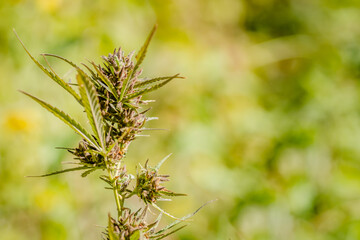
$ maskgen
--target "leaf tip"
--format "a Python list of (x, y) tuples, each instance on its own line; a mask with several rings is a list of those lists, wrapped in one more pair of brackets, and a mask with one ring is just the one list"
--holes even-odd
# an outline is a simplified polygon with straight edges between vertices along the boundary
[(18, 92), (23, 93), (21, 94), (29, 95), (29, 94), (22, 90), (19, 90), (18, 88)]
[(17, 33), (15, 29), (16, 28), (13, 28), (13, 32), (20, 43), (27, 52), (27, 49), (26, 49), (24, 44)]

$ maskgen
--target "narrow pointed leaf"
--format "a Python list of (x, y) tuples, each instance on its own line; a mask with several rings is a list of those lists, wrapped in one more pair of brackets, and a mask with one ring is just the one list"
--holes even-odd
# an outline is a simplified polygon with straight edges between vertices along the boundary
[(154, 230), (155, 232), (155, 230), (158, 226), (162, 217), (162, 213), (160, 211), (160, 213), (152, 226), (149, 225), (149, 228), (150, 230)]
[(159, 169), (162, 165), (162, 164), (173, 154), (171, 153), (166, 156), (156, 165), (154, 169), (157, 171), (159, 170)]
[(184, 77), (180, 77), (179, 74), (175, 74), (177, 75), (164, 77), (159, 77), (146, 80), (138, 83), (134, 85), (134, 88), (137, 88), (146, 86), (156, 82), (170, 79), (177, 78), (182, 78)]
[(96, 76), (95, 72), (89, 67), (85, 64), (83, 62), (82, 64), (86, 69), (87, 67), (87, 69), (91, 74), (92, 76)]
[(156, 236), (157, 234), (157, 236), (161, 234), (182, 222), (183, 222), (188, 219), (192, 217), (193, 216), (204, 207), (210, 203), (211, 203), (217, 200), (213, 200), (204, 204), (195, 211), (194, 212), (183, 217), (173, 222), (157, 232), (153, 235)]
[(86, 171), (81, 174), (81, 177), (86, 177), (87, 176), (98, 169), (100, 169), (95, 167), (93, 168), (92, 168)]
[(181, 219), (174, 216), (164, 210), (158, 206), (154, 203), (151, 204), (151, 205), (162, 213), (171, 218), (181, 221)]
[(62, 87), (67, 91), (81, 104), (82, 104), (81, 101), (80, 96), (76, 93), (74, 89), (56, 74), (50, 71), (41, 64), (32, 56), (23, 43), (17, 34), (15, 30), (13, 31), (26, 52), (35, 64), (46, 74), (54, 81)]
[(146, 121), (148, 122), (149, 121), (157, 120), (160, 118), (156, 117), (146, 117)]
[(41, 55), (52, 57), (54, 57), (64, 61), (73, 67), (77, 69), (78, 68), (79, 68), (76, 64), (69, 60), (63, 57), (57, 55), (44, 53), (44, 54)]
[(118, 101), (118, 99), (119, 97), (116, 90), (114, 86), (108, 78), (102, 73), (98, 67), (94, 62), (89, 62), (91, 63), (98, 74), (100, 78), (106, 85), (110, 90), (110, 91), (114, 96)]
[(99, 146), (98, 145), (91, 135), (78, 123), (68, 115), (62, 111), (39, 99), (33, 96), (32, 95), (22, 91), (19, 91), (28, 96), (38, 103), (43, 107), (52, 113), (66, 124), (69, 126), (77, 133), (94, 147), (99, 150)]
[(167, 196), (187, 196), (187, 194), (177, 193), (170, 191), (161, 191), (159, 192)]
[(114, 232), (114, 228), (112, 223), (110, 213), (108, 216), (108, 230), (107, 228), (109, 240), (118, 240), (118, 238)]
[(144, 131), (161, 131), (159, 130), (164, 131), (169, 131), (169, 129), (157, 128), (142, 128), (139, 130)]
[(175, 78), (173, 77), (163, 82), (152, 86), (139, 91), (126, 97), (126, 101), (127, 100), (138, 97), (139, 96), (147, 93), (158, 89), (170, 82), (170, 81)]
[[(58, 58), (58, 59), (62, 60), (70, 65), (76, 69), (80, 69), (81, 71), (81, 68), (77, 65), (71, 61), (63, 57), (56, 55), (52, 54), (48, 54), (46, 53), (41, 55), (52, 57)], [(92, 75), (95, 75), (93, 71), (87, 66), (85, 64), (81, 64), (86, 67)], [(93, 83), (95, 83), (94, 80)]]
[(143, 61), (146, 55), (147, 49), (153, 36), (154, 35), (157, 28), (157, 24), (156, 24), (151, 31), (142, 47), (139, 51), (135, 57), (135, 58), (137, 62), (134, 68), (134, 72), (136, 72), (136, 71)]
[(182, 229), (187, 226), (189, 225), (184, 225), (172, 231), (161, 236), (155, 239), (158, 240), (163, 239), (164, 238), (172, 234), (173, 234), (178, 231)]
[(136, 134), (135, 137), (150, 137), (150, 135), (146, 135)]
[(121, 88), (121, 91), (119, 99), (120, 102), (122, 100), (124, 96), (126, 91), (127, 91), (128, 86), (128, 82), (132, 75), (133, 71), (132, 69), (128, 74), (127, 78), (124, 81)]
[(76, 171), (87, 169), (91, 168), (90, 167), (84, 166), (80, 167), (78, 167), (66, 169), (58, 171), (57, 171), (50, 173), (42, 175), (34, 176), (26, 176), (29, 177), (45, 177), (59, 174), (67, 172)]
[(144, 59), (147, 51), (147, 49), (154, 34), (157, 28), (157, 25), (155, 25), (150, 33), (147, 38), (141, 49), (140, 49), (138, 53), (135, 57), (136, 61), (137, 61), (134, 67), (129, 73), (123, 84), (121, 91), (121, 93), (119, 99), (121, 101), (123, 99), (126, 92), (128, 88), (128, 83), (129, 81), (132, 77), (133, 73), (135, 73)]
[(89, 78), (84, 72), (78, 69), (77, 81), (78, 81), (80, 93), (85, 110), (89, 121), (94, 133), (100, 144), (104, 152), (105, 150), (105, 136), (104, 131), (103, 120), (100, 109), (100, 106), (96, 90)]

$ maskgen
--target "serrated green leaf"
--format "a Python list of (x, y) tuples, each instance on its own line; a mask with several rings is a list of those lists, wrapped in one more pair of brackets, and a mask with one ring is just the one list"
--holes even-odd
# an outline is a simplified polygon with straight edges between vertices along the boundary
[(41, 100), (36, 97), (32, 96), (32, 95), (22, 91), (19, 92), (21, 92), (34, 100), (38, 103), (43, 107), (52, 113), (66, 124), (69, 126), (77, 133), (88, 142), (95, 148), (98, 150), (100, 150), (99, 146), (90, 134), (78, 123), (68, 115), (62, 111)]
[(70, 65), (75, 68), (79, 68), (76, 64), (69, 60), (63, 57), (57, 55), (44, 53), (44, 54), (41, 55), (47, 56), (54, 57), (64, 61)]
[(101, 79), (106, 85), (110, 90), (110, 91), (117, 100), (119, 99), (119, 97), (116, 90), (114, 86), (111, 82), (99, 69), (94, 62), (90, 62), (93, 66), (96, 71)]
[(62, 170), (57, 171), (50, 173), (42, 175), (32, 176), (26, 176), (29, 177), (45, 177), (59, 174), (67, 172), (76, 171), (92, 168), (93, 167), (81, 166), (83, 167), (78, 167)]
[(139, 91), (127, 96), (126, 99), (126, 100), (130, 100), (131, 99), (139, 96), (150, 92), (158, 89), (170, 82), (170, 81), (175, 78), (173, 77), (163, 82), (152, 86)]
[(134, 72), (136, 72), (140, 65), (144, 59), (150, 42), (157, 28), (157, 24), (156, 26), (155, 24), (152, 30), (148, 36), (145, 42), (142, 47), (139, 51), (137, 55), (135, 57), (136, 61), (137, 61), (133, 69), (129, 72), (127, 77), (125, 80), (121, 89), (121, 91), (119, 99), (120, 101), (123, 99), (126, 92), (128, 88), (128, 83), (130, 79), (131, 79)]
[(177, 75), (164, 77), (159, 77), (146, 80), (138, 83), (134, 85), (134, 88), (137, 88), (146, 86), (159, 81), (171, 79), (178, 78), (182, 78), (184, 77), (179, 77), (179, 74), (175, 74)]
[(103, 122), (103, 118), (101, 114), (100, 106), (99, 101), (96, 90), (88, 76), (84, 72), (78, 68), (78, 72), (77, 79), (82, 100), (88, 119), (95, 135), (99, 142), (101, 146), (103, 151), (105, 151), (105, 138)]
[(92, 75), (93, 76), (95, 77), (96, 75), (94, 71), (89, 67), (85, 64), (83, 62), (82, 64)]
[[(59, 59), (62, 60), (70, 65), (76, 69), (80, 69), (81, 71), (81, 68), (77, 65), (71, 61), (63, 57), (56, 55), (52, 54), (48, 54), (46, 53), (41, 55), (47, 56), (54, 57)], [(87, 65), (83, 64), (82, 65), (86, 67), (92, 75), (96, 75), (94, 73)], [(91, 79), (94, 84), (96, 83), (97, 84), (96, 82)]]
[(81, 104), (82, 104), (80, 97), (70, 85), (68, 84), (56, 74), (50, 71), (41, 64), (32, 56), (23, 43), (17, 34), (15, 30), (13, 31), (26, 52), (34, 63), (46, 74), (54, 81), (67, 91)]
[(147, 49), (153, 36), (154, 35), (157, 28), (157, 24), (155, 24), (153, 28), (147, 38), (141, 49), (139, 51), (135, 57), (135, 58), (137, 62), (134, 68), (134, 72), (136, 72), (136, 71), (143, 61), (146, 55)]

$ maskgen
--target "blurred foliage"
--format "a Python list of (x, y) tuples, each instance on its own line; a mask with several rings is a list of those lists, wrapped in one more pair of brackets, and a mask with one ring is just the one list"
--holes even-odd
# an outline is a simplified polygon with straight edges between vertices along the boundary
[[(161, 118), (148, 127), (166, 127), (171, 131), (152, 134), (152, 138), (136, 140), (129, 150), (128, 161), (150, 158), (152, 164), (172, 151), (175, 156), (162, 167), (172, 176), (172, 189), (190, 194), (185, 198), (160, 206), (177, 216), (189, 213), (208, 200), (220, 199), (199, 212), (190, 226), (179, 232), (171, 239), (271, 239), (276, 240), (299, 239), (360, 239), (360, 111), (360, 29), (357, 24), (360, 20), (360, 2), (355, 0), (294, 0), (152, 1), (26, 0), (0, 0), (0, 56), (1, 60), (0, 119), (0, 239), (98, 239), (107, 221), (107, 212), (114, 212), (111, 193), (102, 194), (104, 185), (98, 183), (97, 175), (83, 180), (74, 173), (42, 179), (28, 179), (23, 176), (40, 174), (61, 168), (61, 162), (71, 160), (71, 156), (62, 150), (54, 150), (58, 146), (72, 147), (80, 139), (59, 121), (16, 91), (22, 89), (51, 102), (61, 102), (60, 107), (85, 122), (84, 114), (73, 104), (73, 99), (54, 85), (31, 61), (16, 40), (12, 32), (14, 27), (33, 55), (45, 52), (61, 55), (77, 63), (105, 55), (116, 47), (122, 46), (126, 53), (138, 48), (154, 22), (159, 23), (159, 30), (150, 47), (144, 70), (147, 76), (168, 75), (178, 71), (188, 79), (179, 79), (149, 98), (157, 100), (150, 113)], [(74, 78), (74, 74), (66, 64), (53, 60), (50, 64), (67, 79)]]

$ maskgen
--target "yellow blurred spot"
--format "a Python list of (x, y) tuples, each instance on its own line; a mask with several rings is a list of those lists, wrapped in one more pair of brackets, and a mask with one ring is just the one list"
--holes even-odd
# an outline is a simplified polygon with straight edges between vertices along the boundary
[(56, 11), (60, 8), (62, 4), (62, 0), (37, 0), (37, 5), (39, 9), (45, 12), (51, 13)]
[(19, 111), (15, 111), (17, 112), (11, 112), (6, 115), (5, 116), (5, 122), (4, 124), (6, 129), (7, 129), (18, 132), (29, 132), (34, 129), (35, 124), (34, 117), (35, 116), (30, 116), (32, 115), (27, 112)]
[(38, 193), (35, 197), (35, 203), (43, 212), (47, 212), (54, 208), (57, 204), (58, 198), (57, 193), (53, 191), (48, 189), (46, 189), (43, 191)]

